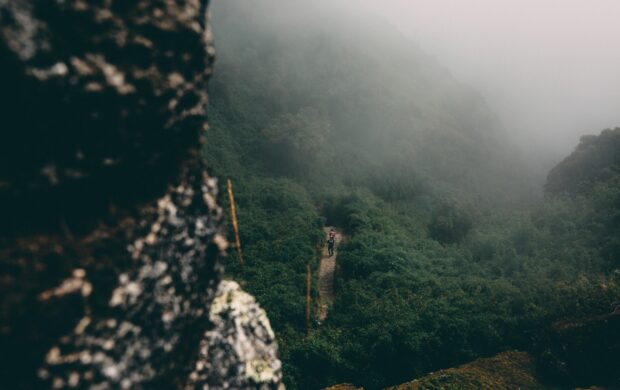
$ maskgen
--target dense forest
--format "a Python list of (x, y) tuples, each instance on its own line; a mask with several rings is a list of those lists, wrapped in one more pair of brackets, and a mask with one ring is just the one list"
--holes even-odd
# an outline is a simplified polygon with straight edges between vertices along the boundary
[[(620, 297), (620, 129), (604, 131), (600, 136), (585, 136), (574, 152), (550, 172), (544, 191), (517, 152), (511, 149), (499, 123), (478, 93), (460, 83), (412, 43), (378, 21), (341, 23), (342, 15), (323, 15), (313, 6), (295, 7), (284, 2), (264, 1), (264, 8), (244, 7), (241, 0), (226, 0), (213, 4), (217, 57), (215, 76), (210, 85), (210, 123), (205, 150), (211, 174), (233, 181), (246, 268), (242, 274), (232, 252), (226, 272), (254, 295), (267, 312), (278, 337), (286, 384), (291, 389), (315, 389), (346, 381), (371, 389), (402, 383), (427, 373), (512, 349), (541, 353), (546, 348), (549, 324), (561, 318), (608, 314)], [(323, 238), (323, 226), (339, 226), (348, 237), (339, 249), (334, 305), (325, 323), (314, 323), (307, 339), (304, 321), (306, 264), (316, 269)]]

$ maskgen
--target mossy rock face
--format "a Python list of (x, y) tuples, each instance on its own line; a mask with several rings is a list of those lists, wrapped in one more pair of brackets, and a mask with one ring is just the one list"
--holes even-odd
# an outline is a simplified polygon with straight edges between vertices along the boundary
[(391, 390), (454, 389), (462, 390), (473, 389), (545, 389), (546, 387), (539, 383), (535, 376), (535, 363), (533, 358), (526, 352), (508, 351), (491, 358), (480, 359), (456, 368), (452, 368), (436, 372), (416, 380), (390, 388)]

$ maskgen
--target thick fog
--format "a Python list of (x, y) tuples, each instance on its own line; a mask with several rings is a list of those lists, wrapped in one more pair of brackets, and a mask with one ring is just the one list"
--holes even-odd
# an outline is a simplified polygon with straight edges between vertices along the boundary
[(583, 133), (597, 133), (604, 128), (620, 126), (620, 1), (614, 0), (415, 0), (384, 0), (380, 1), (365, 1), (364, 5), (397, 26), (399, 30), (451, 71), (456, 78), (481, 92), (527, 155), (547, 168), (572, 150)]
[[(598, 133), (605, 128), (620, 126), (620, 0), (380, 0), (317, 0), (310, 3), (298, 0), (261, 0), (256, 2), (277, 19), (292, 19), (286, 28), (297, 29), (311, 28), (327, 16), (336, 18), (342, 26), (372, 23), (373, 18), (384, 19), (412, 41), (412, 52), (419, 48), (434, 58), (460, 82), (478, 91), (498, 117), (515, 144), (542, 175), (573, 150), (581, 135)], [(226, 0), (215, 0), (215, 8)], [(255, 2), (248, 0), (248, 7)]]

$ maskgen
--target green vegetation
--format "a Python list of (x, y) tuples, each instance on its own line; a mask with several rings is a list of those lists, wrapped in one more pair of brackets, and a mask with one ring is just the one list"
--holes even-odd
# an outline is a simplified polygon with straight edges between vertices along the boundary
[[(611, 303), (620, 298), (619, 276), (612, 270), (620, 265), (620, 178), (616, 163), (594, 165), (587, 169), (606, 170), (586, 190), (561, 196), (563, 184), (554, 184), (546, 200), (531, 196), (531, 184), (515, 154), (507, 148), (483, 101), (392, 31), (381, 25), (372, 31), (340, 27), (328, 18), (313, 28), (292, 8), (279, 3), (287, 17), (278, 19), (269, 9), (243, 8), (240, 1), (228, 0), (214, 4), (219, 59), (211, 90), (210, 128), (205, 152), (213, 174), (234, 180), (246, 267), (242, 275), (232, 255), (227, 271), (265, 306), (278, 337), (288, 388), (313, 389), (347, 381), (372, 389), (403, 382), (435, 370), (449, 367), (512, 348), (535, 350), (545, 344), (546, 328), (554, 319), (607, 312)], [(316, 269), (324, 224), (336, 224), (349, 235), (339, 252), (334, 306), (324, 325), (315, 325), (310, 337), (304, 338), (305, 266), (309, 263)], [(571, 170), (592, 160), (586, 155), (568, 168), (556, 168), (549, 182), (566, 183), (553, 177), (592, 177), (574, 175)], [(288, 23), (300, 27), (282, 32)], [(602, 146), (588, 137), (593, 148)], [(611, 137), (617, 142), (619, 129)]]

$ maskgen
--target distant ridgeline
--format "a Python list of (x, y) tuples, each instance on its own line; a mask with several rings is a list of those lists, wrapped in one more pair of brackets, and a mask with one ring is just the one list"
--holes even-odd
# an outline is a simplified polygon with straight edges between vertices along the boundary
[(588, 230), (592, 233), (593, 245), (608, 262), (609, 266), (620, 267), (620, 128), (603, 130), (599, 136), (591, 135), (583, 136), (575, 151), (559, 164), (550, 172), (545, 188), (548, 197), (559, 197), (566, 196), (570, 197), (584, 209), (589, 210)]
[[(525, 350), (538, 357), (549, 345), (551, 323), (561, 319), (607, 315), (620, 296), (618, 265), (618, 181), (601, 181), (588, 195), (562, 196), (564, 183), (555, 192), (556, 175), (583, 180), (559, 165), (550, 176), (546, 199), (531, 199), (533, 185), (480, 96), (464, 86), (401, 35), (372, 17), (341, 9), (341, 2), (266, 0), (251, 8), (242, 0), (224, 0), (213, 4), (213, 21), (217, 53), (215, 76), (210, 84), (210, 127), (205, 148), (211, 174), (234, 181), (245, 267), (243, 275), (234, 260), (229, 262), (226, 271), (252, 293), (266, 310), (278, 337), (287, 389), (316, 389), (343, 382), (374, 389), (405, 382), (448, 367), (454, 367), (511, 349)], [(305, 336), (306, 264), (317, 270), (323, 226), (340, 227), (349, 239), (339, 248), (332, 308), (328, 319)], [(574, 379), (568, 374), (562, 383), (599, 384), (611, 381), (602, 374)], [(571, 362), (551, 351), (549, 362)], [(609, 350), (595, 358), (612, 360)]]

